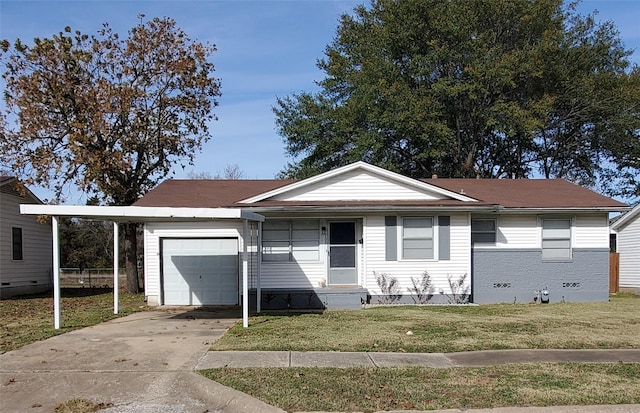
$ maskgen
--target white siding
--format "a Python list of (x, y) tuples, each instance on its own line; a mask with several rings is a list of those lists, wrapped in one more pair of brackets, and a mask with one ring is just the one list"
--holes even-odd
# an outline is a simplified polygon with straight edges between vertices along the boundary
[(519, 248), (541, 248), (541, 243), (540, 239), (541, 235), (538, 220), (535, 215), (504, 215), (498, 217), (497, 222), (496, 248), (510, 249)]
[(579, 215), (575, 217), (574, 224), (574, 234), (573, 247), (576, 248), (600, 248), (609, 249), (609, 225), (608, 214), (595, 214), (593, 215)]
[(618, 229), (617, 240), (617, 249), (620, 255), (619, 272), (619, 286), (626, 288), (640, 288), (640, 215), (636, 215), (634, 219), (629, 223), (623, 227)]
[(356, 170), (324, 180), (313, 185), (290, 191), (275, 197), (276, 200), (299, 201), (366, 200), (430, 200), (443, 199), (442, 195), (431, 193), (381, 177), (366, 171)]
[[(450, 234), (451, 238), (450, 243), (451, 248), (450, 255), (450, 260), (411, 260), (385, 261), (385, 216), (377, 215), (366, 216), (366, 225), (364, 229), (366, 264), (366, 282), (364, 286), (374, 294), (381, 294), (375, 279), (374, 272), (383, 272), (398, 279), (403, 294), (408, 294), (408, 288), (412, 287), (411, 278), (419, 279), (425, 270), (430, 274), (436, 295), (440, 290), (449, 294), (448, 276), (455, 280), (467, 273), (467, 283), (469, 283), (471, 260), (470, 229), (469, 214), (442, 214), (451, 216)], [(438, 249), (436, 245), (435, 256), (438, 257)], [(434, 239), (437, 245), (437, 232)]]
[[(24, 198), (7, 193), (0, 192), (0, 280), (3, 285), (2, 288), (9, 292), (15, 288), (35, 287), (45, 285), (52, 285), (52, 234), (50, 222), (42, 224), (38, 222), (37, 217), (32, 215), (20, 215), (19, 210), (19, 204), (36, 203), (29, 198)], [(23, 260), (12, 260), (12, 227), (22, 228), (23, 246)]]
[[(481, 245), (480, 248), (521, 249), (541, 248), (541, 221), (545, 215), (502, 215), (497, 217), (496, 246)], [(609, 248), (609, 236), (608, 219), (606, 214), (589, 214), (573, 216), (572, 225), (572, 248)], [(553, 218), (558, 216), (549, 216)]]

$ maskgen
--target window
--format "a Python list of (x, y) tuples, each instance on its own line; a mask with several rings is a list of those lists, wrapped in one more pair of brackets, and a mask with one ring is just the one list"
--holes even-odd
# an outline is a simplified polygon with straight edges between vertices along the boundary
[(402, 255), (403, 259), (433, 259), (434, 255), (433, 224), (433, 218), (421, 217), (403, 217), (402, 240)]
[(496, 219), (471, 219), (471, 240), (472, 244), (480, 243), (485, 244), (496, 244)]
[(542, 259), (567, 259), (571, 258), (571, 219), (542, 219)]
[(315, 261), (319, 260), (319, 220), (268, 220), (263, 224), (262, 245), (262, 261), (267, 262)]
[(23, 251), (22, 232), (22, 228), (16, 227), (12, 227), (12, 260), (23, 260)]

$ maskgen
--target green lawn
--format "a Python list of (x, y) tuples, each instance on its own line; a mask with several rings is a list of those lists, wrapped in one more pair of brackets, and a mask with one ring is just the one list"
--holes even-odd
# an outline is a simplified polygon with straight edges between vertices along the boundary
[(145, 310), (144, 295), (119, 294), (119, 315), (113, 315), (113, 292), (103, 289), (83, 289), (71, 288), (61, 290), (61, 327), (58, 331), (54, 329), (53, 293), (40, 295), (28, 296), (0, 300), (0, 318), (2, 322), (0, 326), (0, 352), (4, 352), (18, 348), (27, 344), (80, 328), (96, 324), (136, 312)]
[(593, 303), (562, 303), (545, 305), (513, 304), (471, 306), (407, 306), (381, 307), (349, 311), (326, 311), (322, 313), (274, 313), (251, 317), (248, 330), (238, 324), (212, 346), (211, 350), (375, 351), (408, 352), (450, 352), (493, 349), (513, 349), (517, 348), (536, 349), (552, 348), (561, 349), (602, 348), (640, 348), (640, 295), (616, 295), (609, 302)]
[[(541, 305), (514, 304), (471, 306), (380, 307), (357, 311), (327, 311), (323, 313), (275, 313), (252, 317), (248, 330), (238, 324), (212, 346), (212, 350), (298, 350), (445, 352), (491, 349), (534, 348), (640, 348), (640, 296), (618, 295), (603, 303), (572, 303)], [(436, 369), (419, 367), (401, 368), (258, 368), (241, 369), (227, 368), (201, 371), (206, 377), (251, 395), (288, 411), (351, 411), (461, 409), (509, 406), (538, 406), (640, 403), (640, 363), (597, 364), (577, 363), (521, 364), (471, 368)]]
[(485, 408), (507, 406), (538, 406), (640, 403), (640, 363), (628, 364), (568, 364), (533, 364), (507, 365), (478, 368), (462, 368), (436, 369), (416, 367), (406, 368), (290, 368), (214, 369), (200, 372), (206, 377), (251, 395), (287, 411), (353, 411), (455, 409)]

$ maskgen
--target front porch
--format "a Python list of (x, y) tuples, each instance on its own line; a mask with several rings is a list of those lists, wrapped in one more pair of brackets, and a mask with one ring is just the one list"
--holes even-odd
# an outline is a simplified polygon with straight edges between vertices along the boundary
[[(353, 309), (361, 309), (363, 305), (367, 302), (368, 294), (368, 290), (360, 287), (324, 287), (326, 288), (290, 289), (261, 289), (261, 310), (319, 310), (328, 309), (332, 310)], [(256, 311), (256, 289), (249, 289), (249, 295), (250, 311)]]

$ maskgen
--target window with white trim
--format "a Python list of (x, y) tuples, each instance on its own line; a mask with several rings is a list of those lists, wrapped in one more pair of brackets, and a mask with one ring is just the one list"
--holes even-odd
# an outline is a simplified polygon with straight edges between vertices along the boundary
[(497, 227), (495, 219), (471, 219), (471, 240), (472, 244), (496, 244), (496, 227)]
[(262, 240), (262, 262), (268, 262), (319, 261), (320, 229), (319, 220), (273, 220), (266, 220), (263, 225)]
[(571, 219), (542, 219), (542, 258), (551, 260), (556, 259), (569, 259), (572, 257), (571, 244)]
[(434, 259), (434, 242), (433, 217), (403, 217), (402, 222), (402, 259)]

